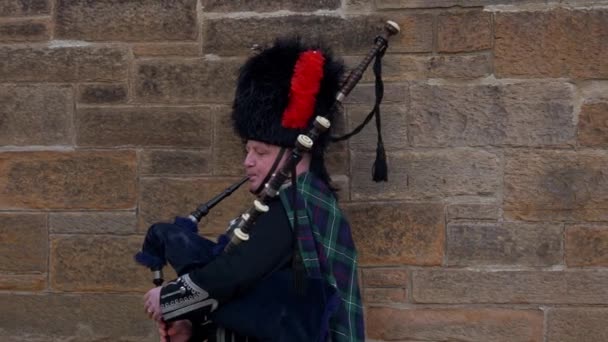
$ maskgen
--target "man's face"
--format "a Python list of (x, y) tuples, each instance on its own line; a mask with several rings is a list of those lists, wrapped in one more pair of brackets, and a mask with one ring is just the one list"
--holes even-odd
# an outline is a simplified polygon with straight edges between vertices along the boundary
[(258, 188), (268, 173), (272, 166), (280, 150), (279, 146), (267, 144), (259, 141), (251, 140), (247, 140), (246, 147), (247, 154), (244, 163), (246, 174), (249, 178), (249, 190), (252, 192)]

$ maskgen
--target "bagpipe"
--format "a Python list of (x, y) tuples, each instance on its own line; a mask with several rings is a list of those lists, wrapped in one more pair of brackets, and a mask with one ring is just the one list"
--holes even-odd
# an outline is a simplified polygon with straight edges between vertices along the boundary
[[(317, 116), (307, 134), (300, 134), (288, 158), (282, 167), (272, 175), (249, 209), (230, 222), (228, 229), (215, 242), (198, 235), (198, 223), (216, 205), (229, 196), (248, 180), (246, 176), (207, 202), (201, 205), (187, 217), (176, 217), (173, 223), (156, 223), (148, 229), (141, 250), (135, 256), (135, 260), (140, 264), (149, 268), (153, 273), (153, 283), (157, 286), (163, 285), (162, 269), (168, 262), (179, 277), (197, 268), (203, 267), (222, 253), (227, 253), (249, 239), (257, 218), (269, 210), (269, 202), (278, 196), (282, 186), (294, 174), (295, 168), (302, 158), (304, 154), (311, 151), (316, 140), (329, 129), (331, 123), (326, 117)], [(210, 315), (209, 319), (220, 326), (237, 331), (244, 335), (268, 340), (270, 336), (282, 335), (276, 340), (295, 340), (312, 341), (320, 339), (319, 332), (326, 328), (320, 317), (327, 313), (326, 307), (337, 304), (328, 302), (329, 294), (333, 289), (319, 279), (307, 279), (305, 288), (297, 295), (293, 295), (290, 284), (301, 282), (301, 272), (280, 270), (275, 272), (264, 278), (245, 295), (220, 307)], [(387, 21), (381, 34), (376, 37), (370, 51), (342, 82), (333, 105), (338, 109), (344, 100), (355, 87), (372, 61), (376, 59), (375, 69), (379, 67), (379, 60), (387, 48), (389, 37), (399, 32), (399, 26), (391, 21)], [(386, 171), (386, 166), (374, 165), (378, 172)], [(370, 121), (374, 110), (372, 110), (365, 123)], [(301, 337), (296, 339), (287, 334), (296, 334)], [(378, 110), (379, 101), (377, 97), (375, 109)], [(301, 257), (299, 253), (294, 253), (293, 258)], [(301, 260), (293, 265), (303, 265)], [(376, 120), (379, 126), (379, 111)], [(378, 83), (376, 89), (378, 96)]]

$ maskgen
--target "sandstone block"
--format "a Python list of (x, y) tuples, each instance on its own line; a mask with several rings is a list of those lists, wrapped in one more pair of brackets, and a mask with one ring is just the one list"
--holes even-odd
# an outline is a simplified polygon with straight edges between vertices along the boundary
[(372, 303), (402, 303), (406, 301), (406, 290), (401, 288), (363, 288), (363, 302), (367, 304)]
[(573, 122), (574, 113), (573, 106), (573, 89), (569, 84), (550, 82), (521, 82), (512, 84), (494, 85), (438, 85), (418, 84), (410, 87), (411, 105), (408, 127), (411, 141), (414, 146), (469, 146), (492, 145), (515, 145), (536, 146), (574, 144), (576, 129)]
[(567, 265), (572, 267), (599, 266), (608, 266), (608, 226), (594, 226), (576, 225), (567, 227), (565, 238), (566, 260)]
[(447, 210), (448, 220), (458, 220), (462, 219), (467, 220), (497, 220), (499, 217), (499, 209), (497, 204), (488, 204), (458, 203), (448, 205)]
[(480, 308), (428, 309), (403, 309), (375, 306), (367, 308), (367, 334), (369, 338), (390, 341), (446, 341), (450, 340), (467, 341), (521, 342), (543, 342), (543, 313), (539, 310), (490, 309)]
[(135, 154), (129, 151), (95, 152), (46, 152), (8, 152), (0, 153), (0, 207), (7, 209), (129, 209), (135, 206), (135, 181), (136, 177)]
[(608, 102), (601, 102), (599, 103), (587, 103), (582, 106), (578, 124), (578, 141), (582, 146), (597, 147), (608, 147)]
[(545, 3), (546, 0), (379, 0), (375, 2), (378, 9), (395, 9), (418, 8), (452, 7), (456, 6), (463, 7), (474, 7), (492, 5), (529, 4), (538, 3)]
[(241, 139), (235, 132), (232, 126), (232, 121), (229, 108), (225, 107), (216, 112), (216, 126), (214, 134), (214, 147), (213, 164), (212, 168), (215, 175), (239, 176), (245, 176), (245, 171), (243, 165), (244, 159), (246, 155), (244, 143)]
[(0, 69), (4, 71), (0, 75), (0, 81), (5, 82), (108, 82), (126, 80), (128, 64), (127, 57), (127, 49), (122, 47), (102, 46), (64, 46), (50, 47), (39, 45), (17, 46), (0, 46)]
[[(78, 132), (77, 145), (82, 146), (112, 147), (119, 146), (174, 147), (199, 148), (208, 148), (212, 140), (211, 134), (213, 125), (212, 114), (214, 107), (180, 107), (176, 108), (164, 107), (106, 107), (102, 108), (80, 108), (77, 119), (77, 128)], [(99, 127), (105, 128), (101, 131)]]
[(5, 291), (41, 291), (45, 289), (47, 281), (47, 273), (41, 274), (0, 274), (0, 290)]
[(243, 11), (262, 12), (270, 12), (282, 10), (293, 11), (303, 11), (310, 12), (318, 10), (333, 10), (339, 8), (341, 3), (340, 0), (321, 0), (312, 2), (304, 0), (284, 0), (268, 2), (269, 1), (251, 0), (240, 0), (227, 2), (220, 0), (203, 0), (202, 5), (205, 12), (239, 12)]
[(451, 304), (470, 303), (479, 304), (484, 303), (501, 304), (505, 303), (516, 304), (530, 303), (541, 304), (603, 304), (608, 303), (608, 289), (604, 285), (608, 279), (608, 273), (604, 270), (535, 271), (490, 271), (446, 270), (414, 270), (412, 276), (412, 297), (415, 303), (438, 303)]
[(67, 235), (52, 237), (50, 243), (51, 254), (50, 279), (53, 290), (82, 292), (87, 291), (109, 291), (116, 292), (145, 291), (152, 287), (150, 283), (151, 277), (149, 269), (139, 265), (133, 260), (133, 256), (140, 250), (143, 242), (143, 237), (124, 237), (101, 235)]
[(73, 132), (71, 125), (73, 113), (73, 95), (70, 87), (62, 85), (0, 85), (0, 141), (0, 145), (14, 145), (18, 146), (37, 145), (71, 145)]
[(48, 233), (46, 216), (42, 214), (22, 214), (0, 213), (0, 272), (9, 272), (24, 273), (43, 272), (47, 272), (48, 242)]
[(443, 13), (438, 16), (438, 50), (441, 52), (462, 52), (484, 50), (492, 47), (492, 18), (490, 13), (479, 11), (468, 11), (470, 12), (452, 13)]
[(606, 317), (608, 317), (608, 309), (604, 308), (580, 307), (575, 308), (557, 308), (549, 310), (547, 320), (547, 340), (563, 342), (596, 341), (603, 341), (608, 339), (608, 327), (606, 324)]
[(522, 265), (531, 266), (549, 266), (561, 264), (563, 258), (562, 241), (562, 228), (558, 225), (504, 222), (481, 224), (467, 223), (449, 224), (447, 228), (447, 265), (454, 266), (504, 265), (518, 266)]
[(211, 167), (210, 165), (211, 155), (210, 151), (204, 150), (144, 150), (142, 154), (140, 162), (140, 172), (144, 175), (207, 175), (211, 173)]
[(420, 265), (440, 265), (443, 258), (443, 246), (445, 241), (443, 207), (437, 204), (350, 204), (344, 208), (351, 223), (352, 233), (358, 250), (359, 260), (362, 265), (401, 265), (405, 264)]
[(200, 43), (188, 43), (172, 42), (170, 43), (134, 43), (132, 46), (134, 56), (138, 58), (143, 57), (197, 57), (202, 54)]
[(94, 41), (176, 41), (193, 40), (197, 38), (196, 11), (196, 0), (149, 0), (133, 1), (111, 0), (93, 2), (86, 0), (57, 0), (55, 19), (56, 23), (56, 37), (63, 39)]
[(601, 151), (527, 151), (511, 151), (506, 154), (504, 184), (504, 205), (505, 217), (519, 219), (536, 221), (540, 220), (547, 221), (608, 221), (608, 214), (605, 210), (608, 206), (608, 179), (605, 175), (605, 167), (608, 162), (608, 154)]
[(240, 59), (196, 59), (174, 60), (155, 60), (143, 60), (136, 62), (135, 81), (135, 91), (136, 101), (147, 103), (173, 103), (177, 104), (192, 103), (226, 103), (232, 101), (236, 83), (237, 70), (244, 61)]
[(376, 153), (351, 152), (352, 200), (407, 199), (424, 200), (466, 195), (477, 196), (492, 196), (497, 192), (500, 182), (499, 169), (500, 157), (492, 153), (483, 151), (464, 149), (454, 149), (450, 150), (387, 152), (389, 182), (376, 183), (371, 180), (371, 170)]
[(50, 39), (50, 32), (47, 21), (33, 20), (24, 20), (24, 21), (0, 23), (0, 42), (5, 43), (29, 42), (44, 41)]
[[(408, 108), (404, 105), (383, 105), (381, 109), (382, 133), (384, 146), (386, 151), (397, 151), (408, 147), (406, 115)], [(375, 119), (372, 120), (360, 133), (349, 139), (349, 145), (352, 150), (363, 151), (375, 151), (377, 147), (377, 129), (375, 123)], [(363, 122), (373, 106), (373, 101), (368, 105), (356, 105), (348, 106), (347, 111), (349, 126), (349, 132)]]
[(12, 17), (29, 16), (49, 14), (51, 6), (49, 0), (3, 0), (2, 4), (0, 4), (0, 17)]
[(608, 33), (608, 10), (603, 9), (587, 10), (577, 10), (557, 9), (549, 11), (521, 12), (503, 12), (495, 14), (495, 49), (494, 54), (495, 72), (498, 77), (513, 78), (518, 77), (539, 78), (543, 77), (548, 78), (568, 77), (579, 79), (586, 79), (605, 78), (608, 74), (608, 65), (605, 61), (605, 57), (608, 53), (608, 45), (605, 40)]
[(128, 90), (126, 84), (84, 84), (79, 86), (78, 102), (86, 104), (102, 104), (106, 103), (108, 104), (125, 103), (127, 100), (127, 96)]
[(55, 213), (50, 213), (49, 226), (50, 232), (56, 234), (133, 234), (136, 230), (136, 217), (135, 212), (81, 212), (65, 213), (57, 212)]
[(399, 268), (363, 268), (361, 270), (363, 286), (366, 287), (406, 287), (408, 279), (408, 274), (407, 270)]

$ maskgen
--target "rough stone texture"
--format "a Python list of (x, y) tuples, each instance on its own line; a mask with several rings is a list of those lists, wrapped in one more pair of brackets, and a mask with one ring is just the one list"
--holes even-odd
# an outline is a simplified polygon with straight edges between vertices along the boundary
[(495, 51), (494, 56), (495, 72), (498, 77), (512, 78), (531, 77), (529, 78), (546, 77), (550, 78), (565, 77), (584, 79), (606, 78), (608, 74), (608, 64), (605, 57), (608, 53), (608, 24), (608, 10), (596, 9), (592, 11), (586, 10), (576, 10), (556, 9), (549, 11), (502, 13), (495, 13)]
[(50, 276), (52, 290), (58, 291), (103, 291), (122, 292), (145, 291), (151, 287), (150, 280), (150, 270), (135, 263), (133, 259), (134, 254), (141, 249), (143, 239), (139, 236), (127, 237), (122, 237), (102, 235), (73, 235), (71, 236), (52, 236), (50, 243)]
[(84, 84), (79, 87), (78, 102), (86, 104), (116, 104), (125, 103), (127, 100), (127, 94), (128, 92), (126, 84)]
[(547, 341), (564, 342), (597, 341), (604, 341), (608, 340), (608, 325), (606, 324), (608, 315), (608, 309), (604, 308), (600, 308), (580, 307), (581, 308), (557, 308), (548, 310), (547, 323)]
[(56, 37), (63, 39), (68, 39), (92, 41), (167, 41), (194, 40), (197, 36), (196, 9), (196, 0), (146, 0), (134, 1), (112, 0), (97, 1), (79, 0), (57, 0), (56, 11)]
[[(492, 5), (530, 4), (539, 3), (546, 3), (548, 0), (375, 0), (377, 9), (394, 9), (417, 8), (453, 7), (457, 6), (462, 7), (474, 7)], [(579, 2), (582, 0), (574, 0)]]
[(457, 203), (448, 205), (447, 210), (448, 220), (452, 221), (453, 220), (467, 219), (472, 220), (489, 220), (496, 221), (499, 217), (499, 209), (497, 204), (481, 204)]
[(407, 270), (398, 268), (363, 268), (359, 270), (362, 275), (362, 283), (364, 287), (406, 287), (407, 284), (408, 274)]
[(135, 206), (135, 153), (127, 151), (105, 152), (46, 152), (8, 152), (0, 153), (0, 207), (4, 209), (129, 209)]
[(0, 23), (0, 43), (31, 42), (48, 40), (50, 37), (50, 31), (48, 26), (48, 22), (37, 20), (23, 20), (25, 21), (14, 22)]
[[(47, 274), (20, 274), (16, 275), (12, 274), (0, 274), (0, 290), (5, 291), (41, 291), (45, 289), (46, 285), (47, 278)], [(47, 248), (45, 242), (45, 249)]]
[(344, 208), (351, 224), (352, 232), (358, 251), (360, 265), (400, 265), (404, 264), (421, 265), (440, 265), (443, 258), (443, 248), (445, 237), (443, 206), (436, 204), (389, 204), (350, 204)]
[(135, 91), (136, 101), (146, 103), (173, 103), (177, 104), (192, 103), (222, 103), (231, 102), (234, 96), (237, 71), (244, 60), (238, 58), (232, 59), (197, 58), (197, 59), (170, 60), (158, 59), (137, 61), (135, 69)]
[(79, 109), (77, 120), (77, 146), (115, 147), (120, 146), (173, 147), (198, 148), (208, 148), (213, 140), (211, 136), (213, 124), (212, 113), (215, 111), (213, 107), (106, 107), (102, 108), (93, 108)]
[(461, 223), (448, 225), (447, 230), (446, 264), (450, 266), (508, 265), (517, 266), (549, 266), (561, 264), (563, 258), (562, 241), (562, 227), (558, 225), (549, 225), (502, 222), (504, 223), (489, 224)]
[(214, 175), (245, 176), (243, 164), (246, 154), (243, 142), (239, 136), (234, 132), (230, 115), (230, 109), (228, 107), (217, 110), (216, 114), (216, 124), (214, 140), (213, 161), (212, 167)]
[(130, 342), (151, 342), (158, 339), (153, 322), (146, 317), (143, 311), (141, 295), (94, 294), (47, 294), (37, 295), (15, 294), (0, 294), (0, 300), (3, 304), (0, 308), (0, 314), (3, 318), (0, 323), (0, 336), (4, 342), (6, 338), (13, 338), (17, 341), (50, 341), (66, 341), (107, 342), (111, 341)]
[(460, 13), (446, 13), (438, 15), (438, 50), (441, 52), (462, 52), (482, 50), (491, 48), (492, 44), (492, 21), (491, 14), (487, 12), (477, 11), (471, 11)]
[[(359, 105), (364, 105), (368, 112), (372, 109), (376, 98), (375, 91), (375, 84), (369, 84), (359, 83), (352, 91), (344, 101), (345, 104), (350, 105), (356, 104)], [(394, 84), (388, 83), (384, 85), (383, 101), (382, 99), (383, 108), (387, 105), (401, 104), (409, 102), (409, 88), (408, 84)], [(351, 122), (351, 126), (355, 126), (355, 122)]]
[(602, 102), (600, 103), (587, 103), (582, 106), (578, 124), (578, 141), (582, 146), (599, 147), (608, 147), (608, 102)]
[(74, 47), (64, 46), (49, 47), (44, 45), (14, 46), (0, 46), (0, 82), (20, 82), (24, 81), (41, 82), (108, 82), (125, 80), (127, 76), (127, 48), (108, 46), (78, 46)]
[(321, 0), (317, 1), (297, 0), (264, 1), (256, 0), (240, 0), (234, 1), (212, 0), (202, 0), (201, 3), (205, 12), (240, 12), (244, 11), (263, 12), (269, 12), (281, 10), (294, 11), (302, 11), (331, 10), (339, 8), (341, 3), (341, 0)]
[(605, 285), (608, 280), (608, 272), (603, 270), (535, 271), (489, 271), (445, 270), (414, 270), (412, 276), (412, 299), (418, 303), (440, 303), (449, 304), (472, 303), (491, 303), (495, 304), (508, 303), (567, 304), (608, 304), (608, 289)]
[(72, 90), (69, 86), (61, 85), (0, 85), (0, 145), (14, 145), (18, 146), (37, 145), (71, 145), (73, 133), (72, 125), (73, 107), (73, 99)]
[(573, 226), (567, 227), (565, 238), (566, 264), (571, 267), (598, 266), (608, 267), (608, 226)]
[[(237, 181), (237, 179), (206, 178), (202, 179), (177, 179), (145, 178), (140, 181), (139, 208), (139, 231), (146, 231), (150, 225), (160, 221), (167, 222), (172, 222), (175, 216), (182, 216), (190, 214), (199, 205), (205, 203)], [(253, 199), (245, 185), (214, 207), (209, 215), (203, 219), (199, 225), (199, 233), (215, 237), (219, 234), (224, 232), (230, 221), (250, 207)]]
[(22, 273), (47, 272), (48, 236), (47, 219), (45, 214), (24, 214), (0, 213), (0, 272), (13, 272)]
[(406, 301), (406, 290), (398, 288), (363, 288), (363, 301), (365, 304), (374, 303), (402, 303)]
[[(314, 41), (320, 39), (326, 42), (331, 42), (331, 46), (334, 52), (341, 54), (353, 53), (358, 54), (366, 54), (374, 38), (381, 31), (386, 18), (378, 16), (355, 16), (347, 20), (339, 17), (329, 16), (306, 16), (293, 15), (281, 17), (236, 19), (232, 18), (210, 19), (203, 23), (203, 52), (224, 55), (244, 55), (248, 53), (251, 46), (255, 44), (266, 45), (272, 42), (273, 37), (298, 33), (302, 36)], [(427, 52), (432, 50), (432, 36), (433, 16), (429, 14), (416, 14), (412, 15), (393, 15), (389, 17), (401, 26), (402, 34), (394, 38), (391, 42), (391, 52)]]
[(142, 152), (140, 163), (140, 174), (145, 175), (207, 175), (211, 173), (211, 167), (210, 165), (211, 155), (210, 151), (204, 150), (146, 150)]
[(410, 93), (412, 106), (408, 118), (410, 140), (414, 146), (468, 146), (491, 145), (514, 145), (535, 146), (573, 144), (577, 132), (574, 124), (573, 95), (573, 87), (565, 83), (547, 82), (521, 82), (512, 84), (492, 85), (439, 85), (417, 84), (411, 86)]
[(135, 212), (86, 212), (64, 213), (50, 213), (49, 226), (50, 232), (54, 234), (131, 234), (136, 233), (136, 216)]
[(463, 308), (445, 309), (404, 309), (384, 307), (369, 307), (367, 311), (367, 334), (369, 338), (390, 341), (469, 341), (480, 342), (484, 341), (501, 342), (543, 342), (543, 312), (539, 310), (489, 309), (480, 308), (476, 309)]
[(516, 150), (507, 152), (505, 157), (504, 196), (504, 209), (505, 217), (513, 219), (555, 221), (608, 221), (608, 174), (606, 174), (606, 166), (608, 162), (608, 153), (600, 151), (527, 151)]
[(352, 200), (407, 199), (424, 200), (466, 195), (481, 196), (495, 196), (501, 181), (499, 169), (500, 157), (490, 152), (467, 149), (452, 149), (450, 150), (419, 151), (387, 152), (389, 182), (376, 183), (371, 180), (371, 169), (376, 153), (360, 153), (352, 152), (351, 157), (351, 166), (357, 166), (351, 169), (352, 175)]
[(137, 57), (165, 57), (169, 56), (182, 57), (196, 57), (202, 55), (201, 47), (199, 43), (136, 43), (132, 44), (133, 54)]
[(48, 14), (51, 6), (49, 0), (3, 0), (0, 6), (0, 17), (5, 17), (12, 16), (16, 17), (23, 16), (30, 16)]
[[(384, 146), (386, 151), (397, 151), (402, 149), (408, 147), (406, 115), (407, 107), (403, 105), (389, 105), (381, 106), (382, 133)], [(359, 151), (375, 151), (377, 147), (377, 130), (374, 118), (359, 134), (349, 139), (349, 145), (351, 149)], [(348, 106), (347, 110), (349, 125), (349, 132), (364, 121), (371, 109), (370, 105), (359, 105), (355, 106)]]

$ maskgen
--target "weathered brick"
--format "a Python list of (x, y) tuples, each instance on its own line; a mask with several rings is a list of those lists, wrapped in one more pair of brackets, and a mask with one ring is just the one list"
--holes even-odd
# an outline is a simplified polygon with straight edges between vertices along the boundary
[(0, 290), (11, 291), (41, 291), (45, 289), (46, 285), (47, 278), (47, 274), (0, 274)]
[(27, 42), (31, 42), (48, 40), (50, 37), (50, 32), (47, 21), (33, 20), (26, 20), (22, 21), (0, 23), (0, 42), (4, 43)]
[(490, 85), (439, 85), (415, 84), (411, 86), (410, 91), (412, 107), (408, 116), (410, 140), (414, 146), (468, 146), (491, 145), (518, 145), (533, 146), (573, 144), (577, 132), (574, 123), (573, 96), (573, 87), (565, 83), (547, 82), (521, 82), (512, 84)]
[(443, 13), (438, 16), (438, 50), (441, 52), (461, 52), (482, 50), (491, 48), (492, 44), (491, 14), (487, 12), (477, 11), (471, 11), (460, 13)]
[(126, 103), (128, 90), (125, 84), (83, 84), (79, 86), (78, 102), (88, 104), (102, 104), (109, 103), (107, 104)]
[(451, 266), (507, 265), (546, 266), (561, 264), (563, 258), (562, 241), (562, 229), (560, 225), (515, 223), (509, 222), (480, 224), (468, 223), (449, 224), (447, 230), (446, 263)]
[[(203, 25), (203, 52), (224, 55), (243, 55), (248, 53), (251, 46), (255, 44), (265, 45), (271, 43), (274, 37), (297, 34), (311, 41), (319, 40), (330, 43), (335, 53), (344, 54), (349, 53), (366, 54), (374, 39), (381, 31), (385, 20), (379, 16), (357, 16), (347, 19), (334, 16), (308, 16), (292, 15), (283, 17), (233, 19), (232, 18), (210, 19), (205, 21)], [(391, 43), (390, 52), (423, 52), (432, 50), (432, 35), (433, 17), (429, 14), (407, 15), (392, 16), (391, 19), (401, 25), (402, 33), (394, 38)], [(225, 39), (226, 35), (233, 37), (229, 41)]]
[[(234, 183), (237, 179), (216, 178), (200, 179), (177, 179), (145, 178), (140, 181), (139, 218), (139, 227), (141, 231), (146, 231), (150, 225), (160, 221), (167, 222), (172, 222), (175, 216), (186, 216), (196, 209), (199, 205), (205, 203)], [(208, 216), (203, 219), (199, 225), (199, 230), (202, 234), (213, 236), (224, 232), (228, 225), (229, 221), (238, 216), (252, 205), (252, 198), (247, 189), (246, 183), (240, 189), (214, 207)]]
[(367, 336), (372, 339), (377, 339), (387, 341), (481, 341), (504, 342), (543, 342), (543, 312), (539, 310), (489, 309), (482, 308), (476, 309), (463, 308), (447, 309), (404, 309), (374, 306), (368, 308), (366, 312), (367, 324)]
[(608, 10), (601, 9), (589, 10), (575, 10), (558, 9), (550, 11), (495, 13), (495, 47), (494, 52), (495, 74), (499, 77), (568, 77), (582, 79), (606, 78), (608, 74), (608, 64), (605, 57), (608, 53), (608, 45), (605, 40), (608, 33)]
[(133, 54), (137, 57), (165, 57), (169, 56), (184, 57), (196, 57), (202, 54), (200, 43), (185, 43), (175, 42), (173, 43), (140, 43), (132, 44)]
[(0, 314), (3, 318), (0, 324), (0, 338), (13, 338), (17, 341), (57, 341), (72, 340), (76, 341), (99, 342), (103, 341), (138, 342), (158, 340), (153, 321), (147, 319), (143, 312), (142, 295), (97, 294), (46, 294), (38, 295), (16, 294), (0, 294), (0, 300), (3, 304), (0, 308)]
[(50, 213), (49, 224), (50, 233), (61, 234), (133, 234), (136, 230), (136, 216), (135, 212), (85, 212), (65, 213), (58, 212), (54, 213)]
[(491, 60), (489, 55), (485, 54), (476, 54), (472, 55), (443, 55), (428, 57), (428, 61), (425, 68), (429, 71), (427, 77), (432, 78), (445, 78), (468, 79), (488, 76), (491, 72)]
[(165, 60), (141, 60), (136, 63), (135, 86), (136, 101), (148, 103), (177, 103), (175, 104), (210, 102), (215, 103), (220, 102), (225, 103), (233, 100), (237, 71), (244, 60), (238, 58), (232, 59), (210, 59)]
[(361, 268), (363, 287), (406, 287), (408, 276), (407, 270), (399, 268)]
[(56, 11), (56, 36), (62, 39), (70, 39), (92, 41), (157, 41), (194, 40), (197, 36), (196, 11), (196, 0), (150, 0), (130, 1), (116, 0), (96, 1), (92, 2), (87, 0), (57, 0)]
[(608, 154), (601, 151), (518, 151), (508, 151), (505, 157), (504, 194), (504, 213), (506, 218), (527, 220), (558, 221), (608, 221), (608, 179), (604, 170), (608, 164)]
[(135, 206), (135, 153), (129, 151), (95, 152), (46, 152), (8, 152), (0, 153), (0, 207), (7, 209), (129, 209)]
[(22, 273), (43, 272), (47, 272), (48, 236), (47, 219), (45, 214), (22, 214), (0, 213), (0, 272), (17, 272)]
[(575, 267), (588, 266), (608, 266), (608, 226), (571, 226), (566, 229), (565, 241), (566, 257), (566, 265)]
[(553, 308), (548, 311), (547, 320), (547, 341), (566, 342), (593, 341), (604, 341), (608, 340), (608, 325), (605, 323), (608, 316), (608, 309), (604, 308), (580, 307), (576, 308)]
[[(105, 107), (103, 108), (83, 108), (78, 110), (77, 125), (78, 134), (76, 142), (78, 146), (99, 146), (103, 147), (128, 146), (167, 147), (208, 148), (212, 140), (211, 135), (213, 124), (212, 114), (214, 107), (179, 107), (175, 108), (165, 107)], [(103, 130), (98, 129), (103, 126)]]
[[(386, 151), (397, 151), (402, 149), (408, 147), (406, 115), (407, 109), (406, 105), (389, 105), (381, 106), (381, 122), (383, 141)], [(375, 151), (377, 147), (377, 130), (374, 117), (370, 122), (360, 133), (349, 139), (349, 145), (351, 149), (359, 151)], [(373, 102), (366, 106), (360, 105), (347, 107), (348, 121), (350, 125), (349, 132), (364, 121), (373, 106)]]
[(331, 143), (326, 151), (325, 156), (325, 164), (327, 169), (333, 180), (334, 176), (345, 175), (349, 174), (349, 152), (347, 147), (345, 143)]
[(49, 14), (51, 6), (50, 5), (49, 0), (3, 0), (0, 6), (0, 17), (10, 17), (29, 16)]
[(608, 280), (608, 272), (604, 270), (534, 271), (488, 271), (448, 270), (414, 270), (412, 276), (412, 299), (418, 303), (491, 303), (495, 304), (510, 303), (567, 304), (608, 304), (608, 289), (605, 285)]
[(601, 102), (599, 103), (587, 103), (582, 106), (578, 124), (578, 141), (582, 146), (599, 147), (608, 147), (608, 102)]
[(321, 0), (317, 1), (295, 0), (266, 1), (256, 0), (246, 0), (228, 1), (230, 2), (219, 0), (203, 0), (201, 2), (205, 12), (240, 12), (245, 11), (262, 12), (279, 11), (277, 10), (300, 11), (331, 10), (340, 8), (341, 0)]
[[(366, 105), (369, 113), (375, 101), (375, 86), (372, 84), (358, 84), (352, 91), (344, 101), (345, 104), (350, 105), (355, 104)], [(385, 84), (382, 103), (385, 104), (394, 104), (407, 103), (409, 100), (408, 92), (409, 88), (408, 84)], [(358, 122), (354, 122), (352, 125), (358, 124)]]
[(350, 204), (344, 208), (351, 223), (353, 237), (356, 242), (360, 263), (364, 265), (400, 265), (404, 264), (423, 265), (440, 265), (443, 258), (443, 249), (445, 238), (443, 207), (437, 204), (383, 204), (379, 205), (366, 203), (367, 204)]
[(127, 49), (122, 47), (98, 46), (63, 46), (50, 47), (41, 45), (21, 46), (10, 46), (0, 46), (0, 81), (6, 82), (17, 81), (54, 82), (107, 82), (125, 80), (127, 76)]
[(544, 3), (548, 0), (375, 0), (377, 9), (393, 9), (416, 8), (454, 7), (456, 6), (463, 7), (474, 7), (490, 5), (528, 4), (539, 3)]
[(371, 179), (371, 170), (376, 154), (351, 152), (352, 200), (391, 199), (411, 199), (420, 200), (468, 195), (479, 196), (493, 196), (498, 190), (500, 182), (500, 157), (490, 152), (466, 149), (453, 149), (449, 150), (387, 152), (388, 168), (388, 182), (375, 183)]
[(216, 112), (216, 124), (214, 141), (213, 172), (216, 175), (244, 176), (245, 172), (243, 164), (246, 153), (244, 145), (242, 140), (234, 131), (230, 114), (229, 108), (224, 108)]
[(448, 205), (447, 210), (448, 220), (457, 220), (461, 219), (478, 220), (497, 220), (499, 216), (499, 209), (497, 204), (465, 203), (457, 203)]
[(140, 162), (140, 172), (144, 175), (207, 175), (211, 173), (211, 167), (210, 165), (211, 155), (210, 151), (204, 150), (144, 150), (142, 154)]
[(363, 302), (368, 304), (371, 303), (402, 303), (406, 301), (406, 290), (399, 288), (363, 288)]
[(67, 144), (71, 145), (73, 132), (71, 126), (73, 111), (73, 99), (72, 90), (69, 86), (59, 85), (0, 85), (0, 141), (0, 145), (15, 145), (19, 146), (36, 145), (60, 145)]
[(150, 270), (137, 264), (133, 259), (134, 254), (141, 249), (143, 237), (122, 237), (103, 235), (67, 235), (65, 236), (52, 236), (50, 243), (50, 277), (52, 289), (63, 291), (108, 291), (119, 292), (144, 291), (150, 288)]

